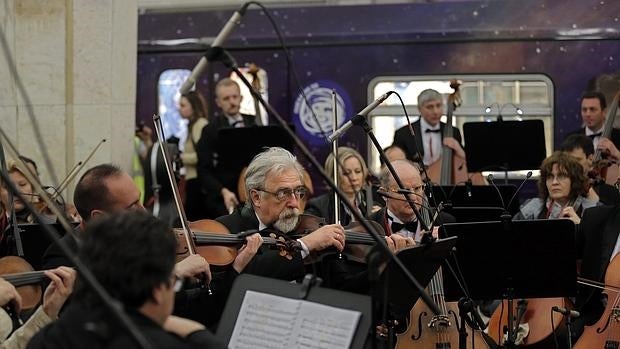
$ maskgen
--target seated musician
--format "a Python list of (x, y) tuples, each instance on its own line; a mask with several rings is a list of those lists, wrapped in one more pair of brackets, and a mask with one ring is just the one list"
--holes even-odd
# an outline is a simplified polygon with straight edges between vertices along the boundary
[(465, 158), (465, 153), (461, 144), (461, 135), (458, 129), (454, 128), (454, 138), (443, 138), (445, 123), (440, 122), (443, 112), (443, 100), (441, 94), (435, 90), (431, 89), (426, 89), (419, 94), (417, 100), (421, 119), (411, 124), (414, 131), (415, 135), (411, 135), (408, 125), (402, 127), (395, 131), (393, 141), (393, 145), (397, 146), (405, 152), (407, 159), (414, 161), (419, 161), (417, 153), (421, 154), (424, 165), (428, 166), (434, 163), (441, 158), (442, 150), (442, 146), (445, 145), (453, 149), (455, 155), (464, 160)]
[[(577, 159), (584, 169), (586, 176), (590, 175), (593, 168), (594, 149), (592, 139), (582, 134), (574, 134), (567, 137), (562, 144), (560, 148), (563, 151)], [(614, 187), (604, 182), (604, 180), (599, 180), (593, 179), (588, 192), (587, 197), (595, 200), (598, 198), (601, 203), (607, 205), (612, 205), (620, 202), (620, 192)], [(617, 153), (617, 150), (613, 144), (610, 145)]]
[[(120, 303), (127, 315), (152, 348), (225, 348), (200, 323), (171, 315), (174, 306), (175, 292), (182, 286), (175, 271), (176, 239), (169, 226), (145, 212), (133, 211), (99, 218), (97, 222), (91, 222), (81, 237), (79, 257), (105, 290)], [(40, 331), (31, 341), (28, 348), (141, 348), (128, 331), (103, 303), (92, 288), (81, 280), (78, 284), (74, 298), (64, 311), (59, 320)]]
[[(299, 207), (300, 201), (306, 194), (306, 190), (303, 184), (303, 169), (294, 156), (287, 150), (277, 147), (272, 147), (255, 156), (249, 165), (245, 173), (245, 187), (247, 200), (245, 207), (228, 215), (220, 217), (216, 220), (222, 223), (232, 232), (238, 232), (246, 230), (272, 228), (285, 234), (293, 231), (297, 228), (300, 218), (301, 212)], [(261, 254), (256, 256), (244, 271), (258, 275), (289, 280), (294, 280), (303, 277), (305, 270), (303, 260), (311, 254), (331, 247), (342, 251), (345, 244), (345, 235), (342, 226), (337, 224), (330, 224), (319, 228), (313, 232), (299, 239), (302, 250), (294, 253), (290, 256), (281, 256), (278, 251), (271, 251), (263, 246)], [(286, 257), (292, 257), (291, 261)]]
[[(580, 224), (577, 230), (577, 257), (580, 262), (579, 276), (590, 281), (604, 283), (606, 275), (618, 275), (618, 269), (612, 270), (608, 268), (611, 262), (620, 252), (620, 205), (616, 204), (612, 206), (601, 206), (585, 210)], [(607, 299), (600, 288), (586, 285), (578, 285), (578, 291), (574, 308), (581, 314), (574, 322), (574, 337), (579, 337), (583, 331), (585, 325), (590, 326), (596, 323), (608, 303), (613, 304), (614, 298)], [(608, 332), (617, 327), (610, 323), (611, 327), (607, 329), (609, 331), (600, 336), (606, 336)]]
[[(299, 203), (305, 192), (302, 167), (291, 153), (283, 148), (272, 147), (254, 157), (245, 174), (245, 187), (248, 200), (245, 207), (230, 214), (216, 219), (235, 232), (252, 229), (261, 229), (272, 228), (286, 234), (294, 231), (302, 219)], [(261, 253), (256, 256), (244, 271), (252, 274), (288, 280), (298, 280), (305, 274), (304, 259), (313, 254), (331, 248), (341, 251), (345, 248), (345, 232), (340, 224), (327, 224), (298, 239), (303, 251), (294, 253), (291, 260), (274, 251), (268, 249), (263, 245)], [(338, 275), (343, 278), (328, 286), (340, 288), (336, 285), (343, 284), (345, 279), (351, 281), (349, 284), (365, 284), (367, 290), (368, 282), (364, 275), (354, 275), (350, 277), (347, 269), (338, 270)], [(386, 241), (392, 250), (412, 245), (413, 241), (409, 239), (388, 237)]]
[(598, 205), (598, 198), (588, 198), (587, 180), (582, 167), (576, 159), (564, 152), (555, 152), (541, 163), (540, 178), (538, 182), (539, 198), (532, 199), (524, 204), (514, 218), (515, 220), (528, 219), (569, 218), (576, 224), (580, 224), (582, 212), (586, 209)]
[[(379, 177), (382, 191), (385, 192), (384, 197), (387, 205), (369, 217), (381, 224), (385, 231), (386, 235), (390, 235), (395, 234), (413, 238), (417, 242), (421, 241), (424, 231), (413, 210), (403, 195), (397, 193), (398, 185), (385, 165), (381, 170)], [(433, 213), (429, 207), (428, 202), (424, 194), (423, 185), (418, 165), (408, 160), (396, 160), (391, 163), (406, 189), (411, 191), (411, 194), (407, 194), (410, 200), (414, 201), (426, 225), (430, 225)], [(441, 212), (438, 217), (435, 223), (436, 226), (446, 223), (454, 222), (454, 217), (446, 213)], [(432, 233), (434, 237), (438, 237), (436, 228)]]
[[(356, 208), (361, 215), (365, 217), (367, 210), (367, 206), (366, 193), (364, 189), (366, 185), (366, 179), (368, 175), (368, 170), (364, 160), (360, 154), (354, 149), (347, 147), (339, 147), (338, 152), (338, 161), (342, 166), (342, 168), (338, 167), (338, 185), (341, 190), (346, 196), (349, 203)], [(336, 223), (334, 217), (334, 191), (331, 190), (324, 194), (309, 200), (304, 213), (313, 215), (324, 218), (331, 224)], [(354, 218), (342, 202), (339, 209), (340, 223), (345, 226), (352, 222)], [(329, 177), (334, 181), (334, 158), (333, 153), (330, 153), (326, 160), (324, 168)]]
[[(144, 207), (140, 203), (140, 192), (130, 176), (115, 165), (103, 164), (94, 167), (86, 171), (79, 180), (74, 193), (75, 206), (83, 219), (81, 224), (74, 230), (74, 234), (66, 234), (62, 239), (69, 248), (76, 253), (78, 249), (78, 242), (82, 237), (82, 233), (88, 226), (92, 219), (105, 215), (127, 211), (144, 211)], [(177, 310), (187, 317), (191, 317), (209, 325), (218, 320), (233, 280), (245, 267), (256, 253), (262, 241), (258, 233), (247, 238), (246, 248), (240, 251), (231, 267), (224, 272), (215, 275), (211, 285), (213, 289), (215, 297), (206, 297), (207, 289), (197, 294), (188, 292), (179, 292), (177, 299)], [(176, 275), (183, 278), (190, 277), (205, 273), (210, 276), (210, 267), (207, 261), (200, 255), (192, 255), (176, 264), (175, 271)], [(42, 261), (43, 268), (48, 269), (60, 266), (73, 266), (73, 264), (60, 248), (58, 244), (52, 244), (45, 252)], [(208, 305), (191, 304), (204, 301)], [(204, 311), (204, 307), (210, 307), (209, 311)]]
[[(64, 304), (68, 297), (72, 292), (74, 283), (76, 276), (76, 271), (70, 268), (64, 267), (60, 267), (56, 269), (45, 271), (45, 275), (52, 281), (43, 294), (43, 302), (34, 313), (23, 325), (16, 329), (13, 328), (13, 320), (9, 316), (4, 308), (10, 307), (14, 311), (19, 312), (21, 305), (21, 297), (13, 285), (0, 277), (0, 348), (11, 349), (25, 348), (32, 337), (42, 328), (58, 318), (59, 311)], [(11, 333), (12, 328), (15, 331)]]

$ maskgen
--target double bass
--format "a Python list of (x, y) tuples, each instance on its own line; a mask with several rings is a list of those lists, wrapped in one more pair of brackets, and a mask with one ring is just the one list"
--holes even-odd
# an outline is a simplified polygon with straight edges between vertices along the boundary
[[(592, 163), (592, 169), (588, 175), (596, 182), (604, 182), (611, 185), (615, 185), (618, 189), (620, 182), (620, 168), (604, 157), (603, 151), (600, 149), (596, 149)], [(620, 92), (618, 92), (611, 103), (608, 107), (604, 127), (601, 136), (608, 139), (611, 139), (616, 113), (617, 115)]]
[[(464, 184), (471, 180), (472, 184), (477, 185), (485, 185), (487, 184), (481, 173), (475, 173), (469, 174), (465, 160), (455, 155), (454, 150), (446, 145), (442, 145), (442, 156), (435, 162), (429, 166), (427, 170), (428, 176), (433, 183), (438, 183), (441, 185), (453, 185)], [(462, 103), (459, 90), (462, 82), (454, 79), (450, 81), (450, 87), (455, 91), (448, 97), (447, 106), (446, 123), (443, 130), (443, 139), (450, 138), (454, 138), (453, 113)]]

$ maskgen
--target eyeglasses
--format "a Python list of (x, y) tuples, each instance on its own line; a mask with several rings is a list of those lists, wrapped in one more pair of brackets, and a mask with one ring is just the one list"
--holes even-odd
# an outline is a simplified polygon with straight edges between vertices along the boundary
[(298, 199), (303, 199), (307, 193), (307, 189), (302, 186), (293, 189), (289, 188), (284, 188), (280, 189), (275, 192), (271, 192), (263, 189), (255, 189), (258, 191), (264, 192), (273, 195), (278, 201), (282, 201), (286, 200), (294, 195)]

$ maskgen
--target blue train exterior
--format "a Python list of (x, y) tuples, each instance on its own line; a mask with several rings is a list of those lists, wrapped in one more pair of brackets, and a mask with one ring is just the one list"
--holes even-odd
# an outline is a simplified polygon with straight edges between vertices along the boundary
[[(288, 120), (295, 124), (294, 111), (298, 90), (292, 71), (296, 70), (304, 87), (316, 82), (333, 84), (348, 97), (346, 112), (348, 116), (368, 104), (368, 83), (377, 76), (474, 74), (503, 73), (543, 73), (554, 83), (554, 145), (558, 145), (568, 132), (581, 126), (579, 111), (579, 97), (601, 74), (620, 75), (620, 0), (504, 0), (500, 1), (452, 1), (439, 3), (320, 7), (268, 8), (290, 48), (294, 66), (288, 65), (269, 21), (256, 7), (251, 7), (225, 44), (239, 62), (255, 62), (269, 73), (269, 102)], [(199, 38), (214, 38), (231, 15), (233, 11), (209, 11), (205, 12), (143, 13), (139, 18), (137, 120), (148, 121), (157, 110), (157, 81), (163, 71), (174, 68), (192, 69), (205, 49)], [(200, 79), (198, 87), (212, 101), (212, 82), (229, 73), (222, 64), (214, 63)], [(351, 144), (364, 153), (367, 148), (366, 137), (361, 130), (354, 129), (341, 139), (341, 144)], [(310, 135), (298, 132), (322, 162), (330, 148), (327, 144), (315, 141)], [(216, 108), (211, 103), (210, 113)]]

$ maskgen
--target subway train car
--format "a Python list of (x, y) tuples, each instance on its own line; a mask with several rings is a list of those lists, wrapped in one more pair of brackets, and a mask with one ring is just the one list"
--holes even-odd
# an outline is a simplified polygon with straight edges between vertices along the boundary
[[(242, 67), (251, 62), (258, 66), (262, 77), (263, 94), (284, 119), (294, 126), (297, 134), (322, 163), (331, 147), (322, 135), (333, 128), (333, 90), (339, 126), (376, 98), (388, 91), (398, 92), (412, 121), (418, 116), (416, 96), (423, 89), (433, 87), (446, 96), (452, 92), (448, 82), (452, 79), (461, 79), (460, 92), (464, 103), (454, 111), (454, 124), (461, 128), (466, 122), (505, 120), (543, 120), (545, 151), (548, 156), (562, 141), (567, 133), (581, 127), (579, 96), (586, 90), (599, 89), (611, 99), (620, 86), (620, 2), (605, 0), (486, 0), (370, 5), (289, 7), (264, 9), (251, 5), (222, 45)], [(137, 121), (148, 123), (153, 113), (160, 113), (166, 122), (169, 134), (183, 136), (176, 109), (180, 86), (233, 13), (234, 9), (205, 11), (143, 12), (139, 18)], [(407, 123), (399, 98), (393, 94), (367, 117), (382, 147), (391, 144), (394, 130)], [(370, 168), (376, 172), (380, 165), (374, 148), (361, 128), (355, 126), (339, 139), (340, 145), (351, 145), (367, 157)], [(214, 82), (231, 73), (221, 62), (211, 62), (198, 80), (197, 88), (207, 96), (210, 114), (218, 111), (212, 98)], [(310, 170), (317, 188), (323, 190), (315, 170)], [(248, 113), (258, 110), (246, 95)], [(532, 142), (532, 135), (522, 134), (522, 143)], [(274, 119), (263, 116), (264, 122), (275, 123)], [(278, 35), (282, 36), (287, 52), (283, 47)]]

